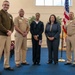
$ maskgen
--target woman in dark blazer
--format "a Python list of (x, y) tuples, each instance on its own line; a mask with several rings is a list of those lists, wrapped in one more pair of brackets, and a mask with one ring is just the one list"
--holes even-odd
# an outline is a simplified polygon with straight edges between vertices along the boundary
[(57, 23), (56, 16), (53, 14), (52, 14), (49, 19), (49, 22), (46, 24), (45, 33), (47, 39), (48, 53), (48, 64), (51, 64), (54, 60), (54, 64), (57, 64), (58, 62), (58, 56), (59, 44), (60, 38), (61, 28), (58, 22)]

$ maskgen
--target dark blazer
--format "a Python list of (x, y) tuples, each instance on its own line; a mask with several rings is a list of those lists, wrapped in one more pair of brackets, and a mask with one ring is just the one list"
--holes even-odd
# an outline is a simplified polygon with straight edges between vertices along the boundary
[(45, 30), (45, 33), (46, 37), (50, 36), (48, 37), (54, 37), (55, 39), (60, 38), (61, 28), (59, 24), (57, 23), (52, 25), (52, 28), (50, 32), (50, 27), (51, 27), (50, 23), (47, 23)]
[(38, 35), (38, 39), (41, 40), (42, 40), (42, 34), (44, 30), (44, 26), (43, 22), (39, 21), (39, 23), (37, 25), (35, 21), (33, 21), (30, 25), (30, 31), (32, 35), (32, 40), (34, 35)]

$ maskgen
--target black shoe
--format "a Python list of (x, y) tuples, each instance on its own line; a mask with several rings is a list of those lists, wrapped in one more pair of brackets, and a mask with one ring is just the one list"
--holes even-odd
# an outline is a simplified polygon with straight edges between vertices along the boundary
[(47, 62), (47, 64), (52, 64), (52, 61), (48, 61), (50, 62)]
[(14, 69), (10, 67), (6, 68), (3, 69), (5, 70), (14, 71)]
[(72, 67), (75, 67), (75, 64), (72, 64)]
[(36, 65), (36, 63), (33, 63), (33, 65)]
[(54, 61), (55, 66), (57, 63), (58, 65), (58, 61)]
[(59, 63), (58, 62), (54, 62), (55, 65)]
[(71, 63), (66, 63), (63, 65), (71, 65)]
[(20, 64), (24, 65), (29, 65), (29, 63), (25, 62)]
[(37, 65), (39, 65), (41, 64), (37, 62)]

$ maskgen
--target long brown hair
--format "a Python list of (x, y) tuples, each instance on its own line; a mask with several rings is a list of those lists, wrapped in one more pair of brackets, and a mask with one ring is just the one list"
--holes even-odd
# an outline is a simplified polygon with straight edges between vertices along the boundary
[(54, 24), (58, 23), (57, 22), (56, 16), (53, 14), (51, 14), (49, 18), (49, 24), (51, 24), (51, 16), (54, 16), (55, 19)]

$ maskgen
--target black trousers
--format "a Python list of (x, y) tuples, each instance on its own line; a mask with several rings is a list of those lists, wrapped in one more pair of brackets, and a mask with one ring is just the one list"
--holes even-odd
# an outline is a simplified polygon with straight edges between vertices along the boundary
[(41, 46), (39, 45), (39, 41), (37, 41), (34, 39), (32, 39), (32, 57), (33, 63), (40, 63), (40, 58), (41, 50)]
[(56, 40), (51, 41), (47, 39), (48, 52), (48, 61), (50, 62), (55, 61), (53, 62), (58, 63), (58, 56), (59, 44), (59, 39), (54, 39)]

